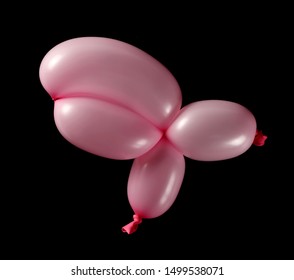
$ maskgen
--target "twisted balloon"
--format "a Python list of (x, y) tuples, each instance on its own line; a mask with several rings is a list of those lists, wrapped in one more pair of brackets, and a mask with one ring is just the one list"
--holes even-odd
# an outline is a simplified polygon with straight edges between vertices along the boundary
[(257, 128), (256, 119), (249, 110), (240, 104), (224, 100), (205, 100), (194, 102), (182, 108), (182, 97), (181, 90), (174, 76), (158, 61), (143, 51), (127, 43), (108, 38), (96, 37), (81, 37), (65, 41), (52, 48), (44, 57), (40, 65), (39, 74), (41, 84), (54, 101), (54, 118), (57, 128), (63, 137), (77, 147), (95, 155), (118, 160), (134, 159), (129, 178), (127, 191), (130, 204), (134, 212), (133, 221), (122, 228), (123, 232), (133, 233), (144, 218), (155, 218), (166, 212), (174, 202), (179, 192), (185, 173), (185, 157), (201, 161), (213, 161), (229, 159), (241, 155), (253, 145), (262, 146), (267, 137)]

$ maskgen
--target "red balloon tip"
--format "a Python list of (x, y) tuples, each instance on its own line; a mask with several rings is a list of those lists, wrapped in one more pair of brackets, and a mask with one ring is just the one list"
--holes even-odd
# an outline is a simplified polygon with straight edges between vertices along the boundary
[(133, 221), (122, 228), (122, 231), (127, 233), (130, 234), (131, 234), (137, 230), (138, 226), (142, 221), (141, 217), (139, 215), (135, 214), (133, 216)]
[(265, 142), (268, 137), (267, 136), (263, 134), (261, 130), (257, 130), (256, 133), (253, 144), (257, 146), (263, 146)]

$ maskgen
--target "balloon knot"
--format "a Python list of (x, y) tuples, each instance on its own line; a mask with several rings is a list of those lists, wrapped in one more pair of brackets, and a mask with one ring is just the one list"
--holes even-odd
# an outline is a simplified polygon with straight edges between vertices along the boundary
[(142, 222), (142, 218), (139, 215), (135, 214), (133, 216), (133, 221), (122, 228), (123, 233), (124, 232), (128, 232), (126, 233), (130, 234), (136, 231), (138, 227), (138, 225)]
[(256, 133), (253, 143), (254, 145), (259, 146), (263, 146), (265, 142), (265, 141), (267, 138), (267, 136), (263, 134), (261, 130), (257, 130)]

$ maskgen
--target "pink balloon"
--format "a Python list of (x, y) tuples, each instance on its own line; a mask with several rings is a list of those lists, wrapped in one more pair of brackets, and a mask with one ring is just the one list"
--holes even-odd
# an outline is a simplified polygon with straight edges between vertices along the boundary
[(123, 107), (96, 99), (91, 99), (83, 97), (73, 97), (55, 100), (54, 113), (55, 122), (60, 133), (70, 142), (76, 146), (84, 150), (94, 154), (109, 158), (122, 160), (135, 158), (149, 151), (161, 138), (162, 132), (141, 116)]
[(185, 156), (195, 160), (210, 161), (222, 160), (232, 158), (240, 155), (250, 148), (255, 138), (257, 128), (255, 119), (252, 113), (247, 109), (241, 105), (233, 102), (221, 100), (207, 100), (192, 103), (184, 107), (166, 132), (167, 137)]
[(209, 161), (222, 160), (242, 155), (253, 143), (261, 147), (267, 137), (257, 130), (256, 120), (250, 111), (241, 105), (233, 102), (221, 100), (210, 100), (195, 102), (181, 109), (182, 96), (180, 88), (175, 78), (162, 64), (148, 54), (129, 44), (113, 39), (97, 37), (81, 37), (68, 40), (57, 45), (46, 54), (40, 65), (39, 76), (42, 85), (54, 101), (54, 117), (57, 128), (64, 138), (77, 147), (96, 155), (119, 160), (134, 159), (128, 182), (128, 199), (134, 212), (133, 221), (121, 229), (125, 232), (133, 233), (143, 218), (155, 218), (166, 212), (173, 204), (179, 192), (185, 173), (185, 156), (196, 160)]
[(160, 63), (150, 55), (131, 45), (114, 39), (95, 37), (81, 37), (68, 40), (59, 44), (53, 48), (46, 54), (41, 63), (39, 74), (42, 85), (54, 100), (76, 96), (102, 100), (122, 106), (141, 115), (156, 126), (162, 129), (166, 129), (177, 113), (181, 106), (182, 97), (180, 88), (176, 80), (170, 72)]
[[(135, 215), (134, 219), (153, 218), (160, 216), (168, 210), (174, 202), (179, 192), (183, 179), (185, 171), (185, 161), (183, 155), (179, 152), (166, 140), (162, 139), (154, 148), (142, 156), (134, 160), (131, 170), (128, 183), (128, 198), (131, 206), (136, 215)], [(122, 229), (130, 234), (134, 229), (133, 227), (137, 225), (136, 220)]]

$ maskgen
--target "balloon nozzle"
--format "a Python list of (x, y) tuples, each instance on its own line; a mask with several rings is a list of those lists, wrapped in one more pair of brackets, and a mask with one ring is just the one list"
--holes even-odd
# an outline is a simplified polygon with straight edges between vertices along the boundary
[(263, 134), (261, 130), (257, 130), (256, 133), (253, 144), (257, 146), (263, 146), (267, 138), (267, 136)]
[(133, 221), (122, 228), (122, 231), (127, 233), (130, 234), (136, 231), (138, 227), (138, 225), (142, 222), (142, 218), (139, 215), (135, 214), (133, 216)]

